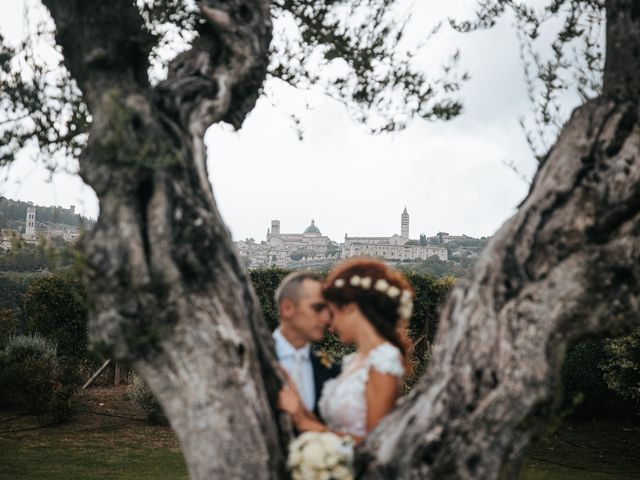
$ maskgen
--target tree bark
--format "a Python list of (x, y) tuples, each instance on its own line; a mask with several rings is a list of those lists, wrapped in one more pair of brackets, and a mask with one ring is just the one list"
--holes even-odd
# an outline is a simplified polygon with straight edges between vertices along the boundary
[(544, 430), (558, 399), (560, 369), (567, 346), (584, 335), (629, 328), (640, 323), (640, 129), (638, 123), (638, 91), (640, 17), (637, 2), (614, 0), (607, 2), (607, 39), (617, 39), (616, 51), (608, 54), (604, 94), (576, 110), (538, 171), (529, 194), (516, 213), (492, 238), (469, 279), (458, 282), (441, 314), (437, 338), (428, 372), (401, 405), (367, 439), (357, 459), (357, 469), (362, 478), (496, 479), (501, 475), (516, 479), (526, 447)]
[(270, 337), (254, 292), (215, 204), (207, 173), (204, 134), (210, 124), (224, 120), (238, 127), (253, 107), (266, 72), (271, 26), (268, 0), (208, 0), (200, 3), (203, 22), (191, 49), (170, 62), (168, 78), (152, 88), (147, 80), (148, 56), (153, 43), (133, 0), (44, 0), (57, 25), (57, 42), (63, 47), (66, 65), (80, 86), (93, 118), (87, 147), (81, 157), (80, 169), (83, 179), (94, 188), (100, 200), (100, 215), (96, 226), (83, 241), (86, 265), (85, 282), (92, 305), (89, 329), (90, 337), (116, 357), (130, 361), (149, 384), (161, 402), (180, 441), (191, 479), (231, 478), (269, 479), (282, 477), (288, 432), (278, 426), (275, 404), (280, 382)]

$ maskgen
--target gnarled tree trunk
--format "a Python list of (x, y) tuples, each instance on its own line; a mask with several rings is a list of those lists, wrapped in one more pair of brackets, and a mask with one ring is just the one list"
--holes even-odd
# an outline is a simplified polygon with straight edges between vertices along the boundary
[(529, 194), (514, 217), (507, 221), (491, 240), (477, 264), (470, 279), (458, 283), (441, 313), (438, 334), (428, 372), (403, 403), (368, 437), (357, 463), (362, 478), (492, 479), (501, 474), (516, 477), (523, 454), (533, 438), (543, 430), (552, 412), (559, 387), (559, 372), (567, 345), (582, 336), (640, 324), (640, 127), (638, 123), (640, 83), (640, 6), (633, 0), (611, 0), (607, 2), (607, 56), (604, 93), (576, 110), (540, 167)]
[(106, 345), (116, 356), (132, 362), (158, 396), (181, 443), (191, 478), (278, 478), (284, 474), (283, 447), (289, 437), (278, 427), (274, 405), (279, 386), (270, 336), (248, 278), (215, 205), (207, 174), (204, 132), (210, 124), (223, 120), (238, 126), (253, 107), (265, 75), (271, 30), (269, 1), (209, 0), (201, 3), (201, 16), (206, 19), (192, 48), (171, 62), (167, 79), (153, 87), (147, 82), (148, 56), (151, 43), (134, 0), (44, 0), (56, 23), (58, 43), (63, 47), (66, 64), (82, 90), (93, 118), (88, 145), (81, 158), (81, 176), (95, 189), (100, 201), (101, 214), (95, 229), (85, 238), (86, 283), (92, 304), (90, 338)]
[[(66, 63), (84, 94), (93, 118), (88, 147), (81, 158), (81, 175), (98, 193), (101, 209), (98, 225), (85, 240), (87, 286), (92, 304), (91, 338), (105, 344), (116, 356), (133, 362), (159, 397), (180, 440), (192, 478), (283, 478), (287, 430), (279, 427), (274, 405), (279, 384), (270, 340), (254, 294), (215, 205), (206, 170), (203, 136), (209, 124), (223, 120), (238, 126), (254, 104), (265, 73), (271, 31), (268, 0), (206, 0), (201, 2), (202, 26), (192, 48), (172, 61), (167, 80), (150, 87), (147, 74), (150, 39), (133, 0), (43, 0), (53, 15)], [(365, 442), (357, 459), (358, 472), (365, 478), (497, 478), (500, 472), (515, 472), (524, 451), (552, 411), (560, 364), (567, 345), (582, 335), (638, 323), (640, 284), (640, 169), (638, 113), (640, 30), (640, 12), (635, 0), (608, 0), (607, 59), (604, 94), (576, 111), (537, 174), (530, 193), (517, 213), (492, 239), (469, 280), (461, 281), (443, 310), (432, 363), (425, 378)]]

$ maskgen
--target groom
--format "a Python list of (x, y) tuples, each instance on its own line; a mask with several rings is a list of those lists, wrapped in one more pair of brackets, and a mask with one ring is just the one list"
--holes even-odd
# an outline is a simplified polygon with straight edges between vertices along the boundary
[(275, 301), (278, 308), (280, 322), (278, 328), (273, 332), (276, 354), (281, 365), (287, 372), (296, 385), (306, 408), (318, 415), (317, 405), (324, 382), (340, 374), (340, 365), (331, 364), (311, 350), (311, 342), (321, 341), (329, 321), (330, 314), (326, 303), (322, 296), (322, 277), (314, 272), (302, 271), (292, 273), (285, 277), (275, 292)]

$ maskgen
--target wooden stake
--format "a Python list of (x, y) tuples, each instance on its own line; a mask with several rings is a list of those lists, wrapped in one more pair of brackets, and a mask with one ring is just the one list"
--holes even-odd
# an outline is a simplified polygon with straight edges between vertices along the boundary
[(109, 364), (111, 361), (111, 359), (107, 359), (103, 364), (92, 376), (82, 387), (81, 390), (85, 390), (103, 371)]

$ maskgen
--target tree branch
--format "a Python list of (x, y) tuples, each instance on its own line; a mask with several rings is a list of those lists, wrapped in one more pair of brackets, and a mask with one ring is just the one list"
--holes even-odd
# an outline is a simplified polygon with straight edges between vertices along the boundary
[(640, 69), (640, 4), (634, 0), (606, 0), (607, 28), (606, 60), (604, 78), (604, 94), (610, 96), (623, 99), (628, 98), (637, 99), (640, 95), (640, 77), (638, 73)]

